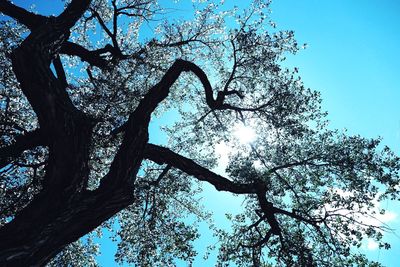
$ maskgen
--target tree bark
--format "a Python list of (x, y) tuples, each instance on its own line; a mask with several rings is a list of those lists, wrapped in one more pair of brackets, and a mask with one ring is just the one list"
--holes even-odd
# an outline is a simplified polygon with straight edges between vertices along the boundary
[[(124, 138), (112, 163), (109, 172), (101, 181), (99, 188), (94, 191), (87, 191), (89, 148), (94, 124), (92, 120), (74, 107), (65, 89), (65, 83), (54, 76), (49, 65), (68, 39), (69, 29), (87, 7), (89, 1), (72, 1), (70, 5), (59, 17), (52, 19), (41, 25), (34, 24), (31, 33), (12, 54), (13, 69), (23, 92), (37, 115), (40, 127), (40, 140), (18, 142), (18, 153), (30, 147), (31, 143), (44, 144), (49, 148), (48, 162), (42, 184), (43, 190), (7, 224), (0, 229), (0, 266), (43, 266), (67, 245), (96, 228), (103, 222), (134, 202), (134, 181), (142, 160), (144, 150), (148, 140), (148, 126), (151, 114), (160, 102), (168, 95), (169, 89), (183, 70), (181, 66), (173, 65), (160, 82), (150, 90), (130, 117), (124, 130)], [(12, 6), (6, 5), (8, 13), (13, 14)], [(23, 14), (17, 18), (23, 22)], [(23, 11), (17, 8), (18, 14)]]
[(148, 145), (148, 128), (151, 115), (159, 103), (166, 98), (172, 85), (184, 71), (190, 71), (198, 77), (204, 87), (206, 102), (211, 109), (226, 109), (230, 107), (223, 103), (225, 97), (220, 94), (215, 100), (211, 85), (205, 73), (196, 65), (188, 61), (178, 60), (170, 67), (161, 80), (146, 94), (123, 127), (124, 137), (106, 176), (101, 179), (100, 186), (94, 191), (87, 190), (89, 171), (88, 164), (92, 131), (96, 123), (74, 106), (66, 91), (66, 83), (61, 62), (57, 62), (57, 71), (60, 77), (55, 76), (50, 67), (51, 62), (62, 52), (78, 56), (91, 64), (103, 67), (108, 66), (107, 62), (100, 57), (101, 53), (109, 51), (110, 47), (91, 52), (77, 45), (68, 42), (70, 29), (86, 10), (91, 1), (73, 0), (63, 13), (56, 18), (39, 16), (17, 7), (5, 0), (0, 0), (0, 11), (16, 19), (30, 28), (31, 32), (18, 48), (13, 51), (12, 56), (13, 70), (24, 94), (27, 98), (38, 118), (40, 129), (16, 140), (15, 144), (0, 149), (0, 164), (7, 164), (7, 158), (16, 156), (25, 150), (40, 145), (47, 145), (49, 153), (41, 192), (8, 223), (0, 229), (0, 266), (43, 266), (67, 245), (93, 230), (118, 212), (134, 203), (134, 183), (142, 161), (145, 157), (159, 163), (167, 163), (213, 185), (218, 189), (241, 194), (257, 193), (256, 184), (236, 184), (165, 148)]

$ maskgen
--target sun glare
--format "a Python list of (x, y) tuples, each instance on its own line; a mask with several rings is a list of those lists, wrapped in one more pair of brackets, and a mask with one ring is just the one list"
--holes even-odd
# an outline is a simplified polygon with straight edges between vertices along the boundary
[(247, 144), (255, 140), (256, 138), (256, 134), (253, 128), (250, 127), (242, 124), (236, 124), (234, 127), (233, 135), (238, 139), (241, 144)]

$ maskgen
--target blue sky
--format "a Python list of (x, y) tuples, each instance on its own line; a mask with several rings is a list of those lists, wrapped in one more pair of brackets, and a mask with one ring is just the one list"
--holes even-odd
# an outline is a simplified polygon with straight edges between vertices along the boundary
[[(359, 134), (365, 137), (376, 137), (381, 136), (384, 143), (400, 154), (400, 55), (398, 51), (400, 44), (400, 1), (392, 0), (337, 0), (333, 1), (323, 0), (304, 0), (300, 1), (288, 0), (275, 0), (272, 4), (272, 19), (276, 22), (279, 29), (293, 29), (299, 43), (308, 43), (308, 48), (289, 58), (287, 64), (299, 67), (299, 72), (305, 85), (321, 92), (323, 101), (323, 108), (328, 111), (331, 127), (340, 129), (347, 128), (350, 134)], [(365, 250), (371, 259), (378, 261), (387, 266), (398, 266), (398, 253), (400, 253), (400, 237), (388, 234), (387, 238), (392, 242), (392, 249), (388, 251), (370, 250)], [(396, 203), (385, 202), (380, 205), (394, 213), (400, 215), (400, 205)], [(399, 216), (388, 222), (391, 227), (400, 230), (400, 218)]]
[(347, 0), (326, 1), (304, 0), (300, 1), (276, 0), (272, 5), (273, 12), (272, 17), (277, 23), (279, 28), (293, 29), (300, 43), (305, 42), (309, 44), (309, 48), (290, 58), (290, 63), (299, 67), (301, 76), (306, 85), (322, 92), (324, 109), (328, 110), (332, 126), (336, 128), (348, 128), (350, 132), (372, 137), (380, 135), (384, 137), (384, 141), (399, 152), (400, 146), (399, 138), (400, 126), (400, 106), (397, 102), (400, 96), (399, 70), (400, 66), (400, 56), (397, 52), (400, 44), (400, 2), (395, 0), (371, 1)]
[[(400, 46), (400, 1), (388, 0), (381, 1), (341, 0), (330, 1), (326, 0), (275, 0), (272, 4), (272, 20), (277, 23), (277, 29), (294, 30), (298, 43), (308, 43), (307, 49), (299, 51), (295, 56), (289, 56), (286, 65), (299, 68), (299, 73), (306, 86), (321, 92), (323, 109), (327, 110), (331, 128), (347, 129), (349, 134), (358, 134), (369, 138), (383, 137), (382, 143), (392, 148), (396, 153), (400, 154), (400, 85), (400, 54), (396, 52)], [(396, 235), (388, 234), (385, 238), (393, 245), (390, 251), (375, 249), (373, 244), (366, 243), (362, 250), (372, 260), (378, 261), (388, 267), (397, 266), (400, 249), (400, 231), (396, 231)], [(206, 187), (204, 203), (216, 212), (218, 219), (223, 220), (224, 207), (233, 212), (240, 204), (240, 200), (235, 201), (227, 194), (216, 192), (212, 187)], [(400, 204), (386, 201), (380, 205), (392, 214), (387, 223), (394, 229), (400, 229)], [(204, 231), (205, 238), (198, 242), (198, 249), (203, 249), (210, 235)], [(212, 266), (212, 258), (205, 264), (199, 261), (195, 266)], [(234, 1), (243, 7), (245, 1)], [(219, 203), (217, 208), (214, 203)]]
[[(321, 92), (323, 100), (323, 108), (328, 111), (332, 128), (347, 128), (350, 134), (359, 134), (366, 137), (382, 137), (384, 143), (400, 154), (400, 82), (400, 54), (398, 50), (400, 46), (400, 1), (394, 0), (275, 0), (271, 6), (272, 12), (271, 17), (277, 23), (278, 29), (287, 29), (294, 30), (298, 43), (308, 43), (308, 49), (300, 51), (296, 56), (290, 56), (285, 64), (299, 67), (299, 72), (305, 85)], [(392, 249), (388, 251), (371, 250), (365, 249), (370, 258), (381, 262), (387, 266), (396, 266), (396, 259), (400, 251), (400, 230), (398, 236), (392, 235), (386, 237), (392, 242)], [(206, 189), (212, 201), (206, 199), (206, 205), (214, 205), (211, 203), (224, 203), (231, 209), (235, 209), (235, 203), (231, 204), (231, 199), (223, 194)], [(396, 229), (400, 229), (400, 203), (385, 202), (380, 205), (399, 215), (388, 224)], [(58, 14), (60, 9), (51, 0), (46, 1), (38, 1), (37, 7), (38, 13)], [(108, 250), (100, 257), (102, 266), (112, 266), (113, 249)], [(210, 236), (205, 233), (204, 229), (205, 237), (197, 243), (198, 248), (203, 250), (204, 242)], [(26, 6), (35, 1), (26, 1), (18, 0), (14, 3)], [(234, 1), (243, 6), (248, 1)], [(204, 263), (198, 262), (196, 266), (204, 266)], [(184, 4), (189, 0), (179, 0)], [(206, 265), (212, 264), (210, 260)]]
[[(400, 55), (396, 53), (400, 43), (400, 1), (385, 1), (338, 0), (332, 1), (324, 0), (275, 0), (272, 4), (272, 20), (277, 23), (277, 28), (282, 30), (286, 29), (295, 31), (295, 35), (299, 43), (308, 43), (307, 49), (289, 57), (285, 65), (299, 68), (299, 73), (306, 86), (321, 92), (323, 109), (327, 110), (331, 128), (347, 129), (349, 134), (358, 134), (369, 138), (383, 137), (382, 143), (400, 154), (400, 82)], [(242, 201), (233, 198), (228, 194), (215, 191), (211, 186), (206, 186), (204, 201), (205, 205), (214, 211), (216, 221), (220, 220), (221, 225), (225, 224), (224, 212), (236, 212)], [(367, 254), (371, 260), (378, 261), (387, 266), (397, 266), (400, 249), (400, 231), (396, 231), (398, 235), (389, 234), (385, 237), (392, 245), (392, 249), (388, 251), (376, 249), (373, 244), (366, 243), (361, 251)], [(400, 229), (400, 204), (386, 201), (380, 205), (392, 214), (387, 222), (393, 229)], [(210, 241), (211, 236), (204, 226), (203, 237), (196, 243), (200, 252)], [(212, 266), (215, 256), (206, 262), (198, 260), (194, 266)], [(246, 1), (235, 1), (237, 5), (244, 6)]]

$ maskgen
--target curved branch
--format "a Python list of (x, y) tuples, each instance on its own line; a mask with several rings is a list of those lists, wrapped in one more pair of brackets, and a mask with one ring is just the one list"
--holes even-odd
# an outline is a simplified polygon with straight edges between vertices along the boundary
[(71, 185), (67, 188), (72, 190), (76, 188), (83, 189), (87, 180), (88, 167), (87, 163), (89, 144), (93, 123), (92, 119), (76, 108), (66, 90), (65, 85), (59, 79), (63, 75), (61, 61), (57, 68), (58, 78), (54, 74), (50, 67), (51, 62), (58, 54), (60, 49), (68, 38), (70, 29), (88, 7), (89, 0), (81, 1), (73, 0), (60, 16), (40, 25), (26, 37), (19, 47), (13, 50), (11, 58), (13, 70), (23, 92), (37, 116), (40, 127), (50, 140), (46, 140), (49, 144), (49, 164), (53, 168), (49, 168), (44, 177), (44, 187), (54, 185), (60, 190), (64, 190), (66, 184)]
[(11, 17), (27, 27), (32, 30), (33, 29), (39, 26), (49, 19), (48, 17), (40, 15), (35, 14), (15, 5), (11, 2), (6, 0), (1, 0), (0, 3), (0, 12), (1, 12), (6, 15)]
[[(195, 64), (185, 60), (179, 59), (169, 68), (162, 78), (160, 82), (153, 86), (141, 101), (126, 123), (119, 127), (117, 132), (125, 131), (124, 139), (111, 165), (109, 173), (102, 179), (100, 187), (122, 183), (126, 183), (131, 184), (131, 180), (139, 168), (141, 159), (144, 153), (154, 161), (158, 163), (166, 163), (183, 170), (185, 172), (196, 177), (201, 180), (210, 182), (219, 190), (229, 191), (235, 193), (255, 193), (261, 190), (266, 191), (265, 185), (245, 184), (236, 184), (225, 178), (215, 174), (192, 161), (165, 148), (148, 145), (145, 152), (145, 145), (148, 140), (148, 127), (152, 113), (156, 108), (168, 95), (171, 87), (179, 77), (182, 72), (189, 71), (196, 75), (199, 79), (203, 86), (207, 105), (212, 109), (223, 109), (223, 99), (217, 96), (214, 100), (212, 87), (205, 72)], [(127, 171), (123, 173), (119, 172), (122, 169)]]
[[(115, 53), (114, 48), (110, 45), (106, 45), (104, 48), (92, 51), (89, 50), (77, 44), (70, 42), (65, 42), (62, 46), (60, 53), (80, 57), (82, 61), (86, 61), (91, 65), (103, 68), (107, 67), (108, 61), (101, 57), (100, 55), (108, 52), (112, 54)], [(0, 2), (0, 12), (16, 20), (20, 23), (24, 25), (31, 30), (34, 29), (47, 22), (51, 18), (41, 15), (35, 14), (13, 4), (10, 1), (2, 0)], [(66, 14), (62, 15), (65, 19)]]
[[(45, 16), (35, 14), (15, 5), (11, 2), (7, 0), (0, 0), (0, 12), (1, 12), (15, 19), (19, 22), (23, 24), (31, 30), (38, 27), (42, 25), (50, 18)], [(65, 29), (71, 28), (82, 15), (89, 6), (91, 0), (73, 0), (63, 12), (56, 18), (57, 22), (62, 24)]]
[[(68, 110), (77, 115), (78, 113), (67, 93), (64, 87), (54, 75), (50, 68), (51, 61), (58, 53), (63, 44), (65, 43), (69, 36), (70, 29), (89, 6), (90, 0), (79, 1), (73, 0), (60, 16), (40, 25), (26, 37), (20, 46), (13, 50), (12, 55), (12, 62), (13, 70), (17, 78), (21, 85), (21, 89), (27, 98), (38, 117), (39, 123), (42, 128), (47, 127), (52, 128), (51, 124), (55, 124), (65, 111)], [(6, 0), (0, 3), (6, 7), (10, 6)], [(30, 12), (26, 12), (21, 17), (29, 16)], [(23, 9), (19, 10), (16, 6), (12, 7), (24, 13)], [(79, 114), (80, 120), (82, 119), (82, 114)]]
[(90, 65), (99, 67), (100, 68), (105, 68), (109, 65), (109, 61), (108, 61), (100, 55), (103, 55), (101, 54), (109, 53), (113, 54), (114, 50), (114, 49), (111, 45), (107, 45), (103, 48), (92, 51), (91, 51), (80, 45), (67, 41), (62, 46), (60, 50), (60, 53), (72, 56), (77, 56), (83, 61), (87, 61)]
[(158, 164), (167, 164), (172, 166), (196, 178), (201, 181), (205, 181), (211, 184), (219, 191), (226, 191), (238, 194), (249, 194), (257, 192), (261, 188), (257, 188), (257, 185), (252, 183), (250, 184), (244, 184), (236, 183), (201, 166), (190, 159), (176, 153), (167, 148), (159, 146), (152, 144), (147, 144), (144, 154), (145, 158), (146, 158), (155, 162)]
[(168, 96), (170, 89), (174, 82), (178, 79), (182, 72), (189, 71), (196, 75), (199, 79), (203, 86), (207, 105), (212, 109), (218, 109), (221, 105), (218, 100), (214, 100), (212, 87), (205, 72), (200, 67), (193, 63), (182, 59), (177, 59), (167, 71), (162, 78), (160, 82), (153, 86), (141, 101), (135, 111), (131, 115), (128, 121), (113, 131), (113, 135), (128, 130), (129, 125), (134, 125), (136, 120), (143, 121), (145, 118), (150, 119), (151, 114), (162, 101)]

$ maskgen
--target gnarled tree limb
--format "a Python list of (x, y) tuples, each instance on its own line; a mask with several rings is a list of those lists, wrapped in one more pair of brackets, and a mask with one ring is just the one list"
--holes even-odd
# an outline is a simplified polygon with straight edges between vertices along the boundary
[(17, 20), (18, 22), (23, 24), (31, 30), (41, 25), (47, 20), (49, 19), (48, 17), (40, 15), (35, 14), (15, 5), (11, 2), (7, 0), (0, 0), (0, 12)]
[(144, 157), (159, 164), (167, 164), (172, 166), (188, 174), (193, 176), (201, 181), (205, 181), (211, 184), (219, 191), (226, 191), (238, 194), (247, 194), (256, 193), (258, 190), (266, 188), (257, 188), (258, 185), (253, 183), (247, 184), (236, 183), (201, 166), (190, 159), (176, 153), (167, 148), (159, 146), (152, 144), (147, 144)]

